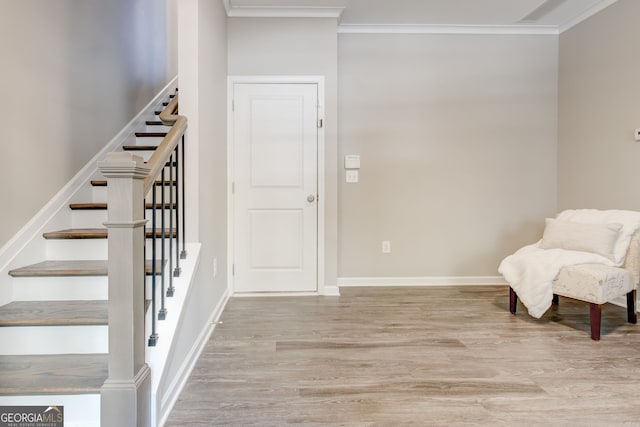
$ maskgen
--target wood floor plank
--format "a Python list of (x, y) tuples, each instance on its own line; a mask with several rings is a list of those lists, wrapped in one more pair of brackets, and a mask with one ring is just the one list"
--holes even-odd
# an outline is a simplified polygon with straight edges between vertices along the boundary
[(507, 288), (503, 286), (395, 288), (342, 288), (340, 297), (301, 297), (231, 298), (165, 426), (255, 425), (356, 426), (418, 425), (441, 426), (544, 426), (555, 425), (590, 426), (640, 425), (640, 405), (634, 404), (640, 373), (640, 326), (626, 323), (626, 309), (609, 304), (603, 307), (603, 334), (599, 343), (589, 339), (589, 305), (561, 297), (559, 304), (538, 320), (528, 316), (521, 305), (516, 316), (509, 313)]

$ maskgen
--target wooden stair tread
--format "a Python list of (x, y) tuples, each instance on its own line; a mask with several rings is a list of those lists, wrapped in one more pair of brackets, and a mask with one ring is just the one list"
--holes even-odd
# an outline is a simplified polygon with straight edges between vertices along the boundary
[[(104, 276), (108, 275), (107, 260), (63, 260), (59, 261), (53, 260), (48, 260), (8, 271), (11, 277), (66, 277), (89, 276)], [(147, 274), (151, 274), (152, 265), (151, 260), (146, 260), (146, 270)], [(156, 263), (157, 270), (161, 267), (162, 262), (158, 259)]]
[[(97, 187), (106, 187), (107, 185), (107, 180), (92, 180), (90, 185)], [(177, 182), (175, 181), (165, 180), (164, 183), (165, 186), (169, 186), (172, 185), (176, 186)], [(160, 180), (156, 180), (155, 183), (157, 185), (163, 185), (163, 182)]]
[(107, 239), (107, 228), (85, 228), (83, 229), (68, 229), (51, 232), (42, 233), (45, 239)]
[(154, 145), (125, 145), (127, 146), (123, 146), (123, 150), (126, 151), (155, 151), (158, 147)]
[(135, 132), (135, 136), (141, 138), (150, 137), (154, 138), (161, 137), (165, 137), (167, 134), (167, 132)]
[(48, 301), (15, 301), (0, 307), (0, 327), (21, 326), (47, 326), (96, 325), (107, 325), (108, 320), (107, 300), (81, 301), (77, 300), (71, 301)]
[[(108, 234), (107, 229), (105, 228), (86, 228), (82, 229), (68, 229), (44, 233), (43, 236), (46, 239), (57, 239), (61, 240), (68, 239), (106, 239)], [(172, 233), (169, 229), (165, 229), (165, 237), (176, 237), (176, 229)], [(147, 238), (153, 237), (154, 232), (150, 229), (146, 229), (145, 232)], [(162, 237), (162, 229), (156, 229), (155, 235), (158, 238)]]
[(13, 277), (48, 277), (71, 276), (103, 276), (107, 275), (107, 260), (71, 260), (57, 261), (49, 260), (12, 270), (8, 273)]
[(34, 355), (0, 356), (0, 394), (5, 396), (67, 394), (94, 394), (99, 392), (107, 377), (108, 356), (104, 354), (65, 354), (63, 355)]
[[(74, 203), (69, 205), (70, 209), (75, 210), (107, 210), (107, 203)], [(174, 209), (176, 204), (174, 203), (165, 203), (165, 209)], [(152, 209), (152, 203), (146, 203), (146, 209)], [(162, 209), (162, 203), (156, 203), (156, 209)]]
[(106, 210), (107, 208), (107, 203), (74, 203), (69, 205), (72, 210)]

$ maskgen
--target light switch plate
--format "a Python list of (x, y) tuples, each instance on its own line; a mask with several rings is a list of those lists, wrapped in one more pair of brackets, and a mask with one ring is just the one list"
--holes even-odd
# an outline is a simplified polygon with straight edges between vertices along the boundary
[(344, 164), (345, 169), (360, 169), (360, 156), (358, 155), (345, 155), (345, 166)]

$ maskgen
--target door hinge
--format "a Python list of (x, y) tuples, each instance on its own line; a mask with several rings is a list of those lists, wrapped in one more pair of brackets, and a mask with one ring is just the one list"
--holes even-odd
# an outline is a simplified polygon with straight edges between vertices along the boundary
[(318, 122), (317, 127), (319, 128), (323, 128), (323, 119), (319, 119)]

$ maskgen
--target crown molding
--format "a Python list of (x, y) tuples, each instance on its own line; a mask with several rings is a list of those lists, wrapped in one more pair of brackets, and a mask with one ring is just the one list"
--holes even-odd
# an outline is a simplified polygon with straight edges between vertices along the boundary
[(233, 6), (228, 0), (223, 0), (228, 17), (247, 17), (270, 18), (331, 18), (340, 19), (345, 8), (343, 7), (254, 7)]
[(581, 14), (575, 17), (569, 21), (559, 26), (559, 32), (560, 34), (568, 30), (608, 7), (612, 5), (619, 0), (603, 0), (597, 4), (587, 10)]
[[(560, 26), (550, 25), (520, 24), (514, 25), (381, 25), (377, 24), (369, 25), (348, 24), (338, 25), (338, 33), (347, 34), (439, 34), (482, 35), (558, 35), (568, 30), (617, 2), (619, 0), (603, 0)], [(230, 0), (222, 0), (227, 16), (234, 17), (283, 18), (332, 18), (340, 20), (345, 7), (289, 7), (267, 6), (263, 7), (249, 6), (234, 6)]]
[(338, 33), (345, 34), (449, 34), (472, 35), (559, 35), (559, 30), (557, 26), (529, 25), (516, 25), (500, 26), (478, 25), (338, 25)]

